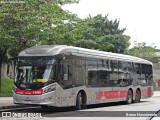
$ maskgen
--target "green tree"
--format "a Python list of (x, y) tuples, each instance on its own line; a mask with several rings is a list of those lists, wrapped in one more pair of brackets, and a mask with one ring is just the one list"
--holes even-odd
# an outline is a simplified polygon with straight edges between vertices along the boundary
[(78, 46), (88, 48), (95, 49), (112, 52), (124, 53), (129, 46), (129, 41), (130, 37), (126, 35), (123, 35), (124, 31), (126, 30), (125, 28), (121, 29), (119, 27), (119, 22), (116, 18), (116, 20), (110, 20), (109, 21), (108, 16), (103, 17), (102, 15), (98, 15), (94, 17), (89, 16), (89, 17), (77, 23), (78, 29), (76, 30), (79, 30), (78, 36), (80, 36), (75, 42), (75, 46)]
[(0, 23), (4, 23), (0, 25), (0, 61), (4, 61), (7, 51), (12, 55), (10, 56), (17, 56), (18, 52), (27, 47), (34, 45), (43, 43), (45, 41), (50, 41), (52, 34), (54, 34), (54, 26), (63, 25), (65, 20), (72, 21), (72, 19), (76, 18), (76, 15), (74, 15), (67, 11), (64, 11), (61, 7), (62, 5), (72, 3), (78, 2), (78, 0), (58, 0), (54, 1), (48, 0), (44, 1), (38, 0), (29, 0), (24, 3), (15, 3), (11, 4), (3, 3), (5, 4), (0, 4)]
[(67, 22), (66, 24), (60, 25), (54, 28), (54, 33), (53, 38), (50, 42), (51, 44), (55, 43), (55, 40), (53, 39), (57, 39), (58, 41), (56, 43), (61, 44), (73, 45), (75, 46), (87, 48), (91, 49), (95, 49), (100, 50), (112, 52), (124, 53), (129, 46), (129, 41), (130, 37), (126, 35), (123, 35), (124, 31), (126, 30), (125, 28), (121, 29), (119, 27), (119, 22), (116, 18), (116, 20), (109, 20), (107, 16), (103, 17), (102, 15), (98, 15), (94, 17), (89, 16), (88, 18), (84, 19), (78, 19), (78, 18), (71, 22)]
[(131, 55), (142, 58), (147, 59), (152, 61), (152, 59), (155, 55), (155, 54), (157, 51), (156, 46), (152, 45), (146, 45), (146, 43), (145, 42), (139, 43), (135, 42), (135, 46), (133, 48), (129, 49), (129, 52), (127, 52)]

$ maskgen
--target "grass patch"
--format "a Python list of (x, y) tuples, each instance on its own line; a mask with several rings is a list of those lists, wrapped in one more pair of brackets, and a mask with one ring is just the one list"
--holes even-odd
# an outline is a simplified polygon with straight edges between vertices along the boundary
[(1, 96), (5, 97), (9, 97), (12, 96), (13, 80), (9, 78), (2, 78), (1, 84), (2, 82), (1, 90), (2, 94), (1, 92)]

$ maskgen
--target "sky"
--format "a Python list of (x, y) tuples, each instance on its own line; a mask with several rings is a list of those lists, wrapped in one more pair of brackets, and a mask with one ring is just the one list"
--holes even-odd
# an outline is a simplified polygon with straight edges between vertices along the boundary
[(102, 14), (103, 16), (109, 14), (108, 18), (111, 20), (120, 19), (120, 28), (126, 28), (126, 30), (123, 34), (128, 35), (132, 38), (130, 40), (131, 46), (129, 47), (133, 47), (135, 42), (133, 41), (137, 41), (138, 43), (145, 42), (149, 45), (157, 46), (158, 49), (160, 49), (160, 0), (80, 0), (79, 4), (72, 4), (63, 6), (63, 10), (68, 10), (73, 13), (77, 14), (80, 18), (87, 18), (90, 13), (92, 15), (90, 16), (95, 16), (98, 14)]

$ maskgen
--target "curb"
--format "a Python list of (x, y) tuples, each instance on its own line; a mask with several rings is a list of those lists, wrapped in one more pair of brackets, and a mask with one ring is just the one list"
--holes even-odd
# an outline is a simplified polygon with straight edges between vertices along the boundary
[(23, 108), (32, 107), (34, 106), (28, 105), (11, 105), (9, 106), (0, 106), (0, 110), (5, 109), (18, 108)]

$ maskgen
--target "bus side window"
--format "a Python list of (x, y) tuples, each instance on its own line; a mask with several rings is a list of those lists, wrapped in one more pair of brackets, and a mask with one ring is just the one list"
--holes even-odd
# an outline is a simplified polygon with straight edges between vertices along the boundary
[(142, 85), (147, 85), (147, 81), (146, 70), (146, 65), (145, 64), (141, 64), (141, 77)]
[(118, 71), (118, 61), (114, 60), (111, 60), (110, 62), (110, 66), (112, 71)]
[(149, 85), (152, 85), (153, 81), (153, 77), (152, 66), (150, 65), (146, 65), (146, 70), (145, 75), (146, 73), (146, 79)]
[(141, 65), (137, 63), (135, 65), (136, 72), (136, 76), (137, 80), (141, 80)]
[(110, 62), (110, 66), (111, 68), (108, 74), (109, 78), (108, 76), (109, 79), (108, 86), (113, 87), (117, 85), (118, 83), (118, 61), (114, 60), (111, 60)]

